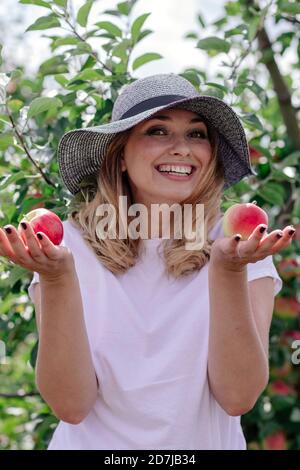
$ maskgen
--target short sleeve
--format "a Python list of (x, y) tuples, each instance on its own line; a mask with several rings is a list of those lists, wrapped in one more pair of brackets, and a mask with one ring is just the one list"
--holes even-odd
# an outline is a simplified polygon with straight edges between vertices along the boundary
[(276, 296), (280, 291), (282, 289), (283, 283), (282, 279), (280, 277), (274, 264), (272, 254), (264, 259), (260, 260), (255, 263), (247, 263), (247, 270), (248, 282), (257, 279), (264, 277), (272, 277), (274, 284), (274, 295)]

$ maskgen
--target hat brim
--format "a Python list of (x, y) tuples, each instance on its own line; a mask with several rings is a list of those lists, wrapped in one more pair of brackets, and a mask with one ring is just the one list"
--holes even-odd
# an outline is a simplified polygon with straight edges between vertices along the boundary
[(59, 170), (64, 183), (72, 194), (76, 194), (80, 189), (79, 184), (85, 177), (97, 173), (100, 168), (109, 145), (116, 135), (131, 128), (160, 111), (166, 109), (177, 107), (192, 111), (198, 114), (219, 133), (219, 143), (217, 156), (223, 164), (225, 180), (224, 190), (249, 175), (257, 175), (251, 164), (248, 145), (244, 129), (237, 115), (232, 108), (218, 98), (210, 96), (195, 96), (174, 101), (170, 104), (153, 108), (128, 118), (97, 126), (67, 132), (59, 142), (58, 151), (58, 158)]

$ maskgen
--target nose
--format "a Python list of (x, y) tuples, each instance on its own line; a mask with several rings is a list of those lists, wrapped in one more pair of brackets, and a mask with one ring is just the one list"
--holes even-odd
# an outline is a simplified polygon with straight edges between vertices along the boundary
[(176, 135), (171, 140), (169, 151), (170, 155), (181, 155), (185, 156), (190, 154), (190, 148), (184, 136)]

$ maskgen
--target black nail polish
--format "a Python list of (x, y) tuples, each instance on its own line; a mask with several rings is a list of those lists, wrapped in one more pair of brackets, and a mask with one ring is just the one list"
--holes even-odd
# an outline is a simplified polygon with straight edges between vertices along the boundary
[(25, 222), (21, 222), (21, 225), (25, 231), (27, 228), (27, 224)]
[(289, 233), (290, 236), (294, 234), (295, 232), (295, 230), (290, 230)]
[(261, 227), (260, 229), (260, 233), (262, 233), (267, 229), (265, 227)]
[(276, 235), (278, 239), (282, 238), (283, 235), (279, 234)]
[(240, 241), (241, 237), (237, 235), (235, 238), (235, 239), (237, 242)]
[(9, 227), (4, 227), (5, 231), (9, 234), (13, 233), (12, 232), (12, 229)]
[(37, 233), (37, 236), (41, 241), (43, 237), (42, 236), (40, 233)]

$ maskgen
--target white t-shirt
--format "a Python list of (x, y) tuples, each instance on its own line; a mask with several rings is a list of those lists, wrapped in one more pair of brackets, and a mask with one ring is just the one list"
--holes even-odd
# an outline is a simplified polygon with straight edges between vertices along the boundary
[[(69, 247), (73, 254), (83, 302), (84, 314), (94, 367), (99, 381), (99, 392), (94, 407), (83, 421), (76, 425), (60, 421), (47, 449), (121, 450), (150, 449), (201, 450), (246, 449), (246, 444), (240, 423), (240, 417), (229, 416), (216, 401), (210, 390), (207, 379), (209, 312), (208, 264), (199, 271), (179, 279), (168, 279), (164, 272), (163, 260), (156, 252), (160, 239), (144, 240), (145, 250), (135, 266), (122, 275), (115, 275), (105, 268), (82, 237), (81, 232), (68, 221), (64, 221), (64, 238), (62, 244)], [(270, 275), (274, 281), (274, 294), (278, 293), (283, 286), (271, 257), (247, 265), (248, 281)], [(220, 219), (209, 235), (213, 240), (223, 235)], [(39, 280), (35, 272), (29, 288), (29, 295), (33, 301), (33, 284)]]

